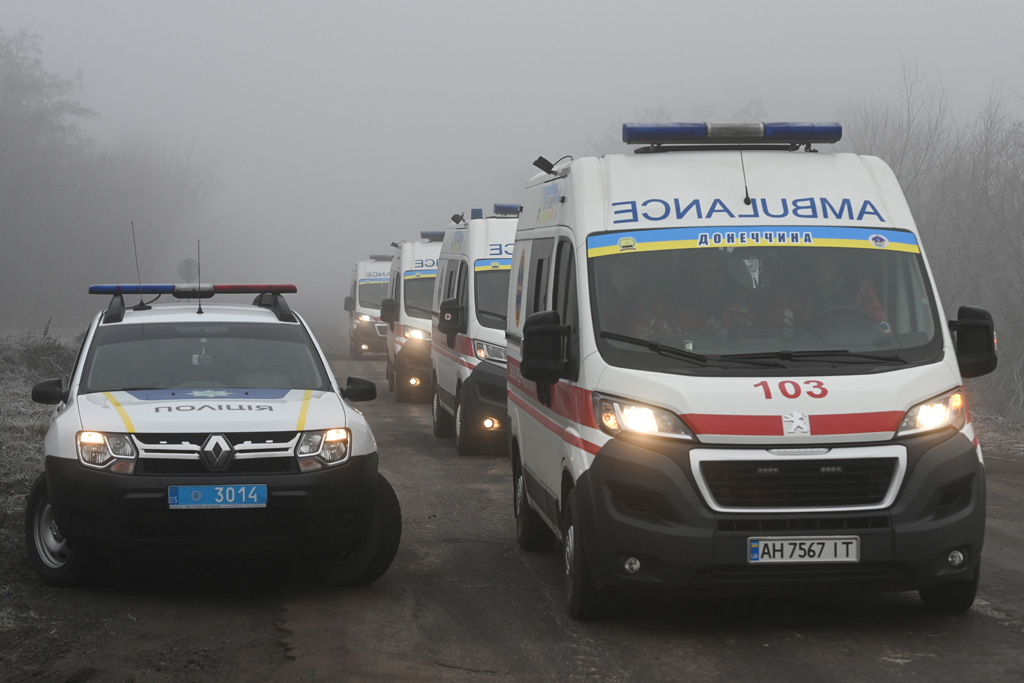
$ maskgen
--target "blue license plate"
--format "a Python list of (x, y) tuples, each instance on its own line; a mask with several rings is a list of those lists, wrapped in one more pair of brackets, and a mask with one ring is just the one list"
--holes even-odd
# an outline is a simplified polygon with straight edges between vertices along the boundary
[(170, 509), (207, 509), (230, 508), (261, 508), (267, 505), (267, 488), (266, 484), (244, 485), (228, 485), (168, 486), (168, 501)]

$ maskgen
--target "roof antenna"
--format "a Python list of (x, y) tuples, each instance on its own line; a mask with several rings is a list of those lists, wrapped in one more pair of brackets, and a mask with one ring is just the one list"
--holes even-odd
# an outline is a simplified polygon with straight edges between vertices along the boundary
[(202, 299), (200, 294), (201, 288), (201, 240), (197, 239), (197, 295), (198, 307), (197, 314), (203, 314), (202, 305)]
[(142, 295), (142, 289), (141, 278), (134, 225), (134, 221), (130, 221), (133, 240), (133, 247), (135, 259), (139, 289), (140, 302), (132, 308), (135, 310), (149, 310), (152, 308), (144, 302)]
[(742, 145), (739, 145), (739, 152), (741, 163), (745, 195), (744, 200), (745, 205), (750, 206), (752, 202), (749, 195), (749, 191), (747, 185), (747, 180), (745, 172), (745, 163), (743, 158), (743, 154)]

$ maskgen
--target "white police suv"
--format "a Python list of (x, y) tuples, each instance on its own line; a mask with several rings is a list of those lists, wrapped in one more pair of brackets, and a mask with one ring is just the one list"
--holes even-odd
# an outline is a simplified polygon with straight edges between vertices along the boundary
[[(107, 558), (135, 550), (292, 550), (310, 556), (316, 575), (333, 584), (366, 584), (384, 575), (396, 554), (401, 534), (401, 507), (389, 482), (379, 473), (375, 439), (364, 417), (348, 403), (374, 399), (375, 384), (354, 376), (340, 389), (309, 327), (287, 304), (282, 294), (296, 292), (294, 285), (94, 285), (89, 293), (112, 295), (110, 304), (90, 325), (67, 386), (59, 378), (42, 381), (33, 388), (33, 401), (56, 406), (45, 440), (45, 472), (38, 477), (27, 502), (25, 526), (29, 560), (46, 582), (72, 586), (101, 573)], [(257, 295), (251, 304), (210, 304), (203, 300), (229, 293)], [(156, 305), (141, 300), (145, 295), (166, 295), (186, 301)], [(126, 295), (140, 296), (138, 305), (125, 306)]]

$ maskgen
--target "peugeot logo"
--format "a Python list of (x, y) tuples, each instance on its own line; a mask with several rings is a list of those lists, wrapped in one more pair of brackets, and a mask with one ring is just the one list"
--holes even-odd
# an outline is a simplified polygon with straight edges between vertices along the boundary
[(201, 454), (204, 461), (209, 468), (215, 470), (220, 470), (225, 468), (228, 464), (231, 458), (233, 452), (231, 444), (223, 434), (212, 434), (207, 439), (201, 449)]
[(795, 411), (782, 416), (786, 434), (794, 434), (801, 433), (810, 435), (810, 429), (808, 415)]

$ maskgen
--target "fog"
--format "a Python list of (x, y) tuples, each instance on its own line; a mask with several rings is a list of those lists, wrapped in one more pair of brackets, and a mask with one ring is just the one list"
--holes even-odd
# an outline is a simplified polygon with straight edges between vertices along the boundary
[[(1024, 53), (1018, 32), (1024, 24), (1024, 3), (1016, 2), (722, 2), (452, 2), (135, 2), (131, 1), (51, 2), (3, 0), (0, 27), (8, 38), (22, 29), (39, 36), (44, 70), (62, 77), (81, 76), (76, 99), (99, 116), (75, 121), (98, 150), (147, 149), (150, 158), (205, 173), (195, 207), (171, 221), (127, 190), (109, 195), (106, 227), (66, 225), (62, 230), (89, 230), (86, 245), (23, 265), (15, 282), (11, 263), (28, 259), (31, 250), (6, 248), (0, 277), (8, 304), (0, 315), (0, 331), (43, 326), (48, 319), (59, 329), (79, 330), (104, 302), (84, 294), (89, 283), (136, 280), (130, 227), (134, 221), (143, 281), (179, 281), (178, 264), (201, 244), (203, 281), (294, 282), (300, 289), (293, 302), (325, 337), (340, 334), (351, 264), (398, 241), (444, 225), (451, 214), (519, 199), (534, 158), (602, 152), (622, 121), (652, 115), (675, 120), (731, 120), (752, 115), (762, 120), (833, 120), (852, 105), (898, 102), (908, 64), (946, 95), (952, 117), (967, 120), (996, 96), (1014, 117), (1024, 112)], [(9, 244), (31, 244), (35, 229), (25, 222), (3, 224)]]

